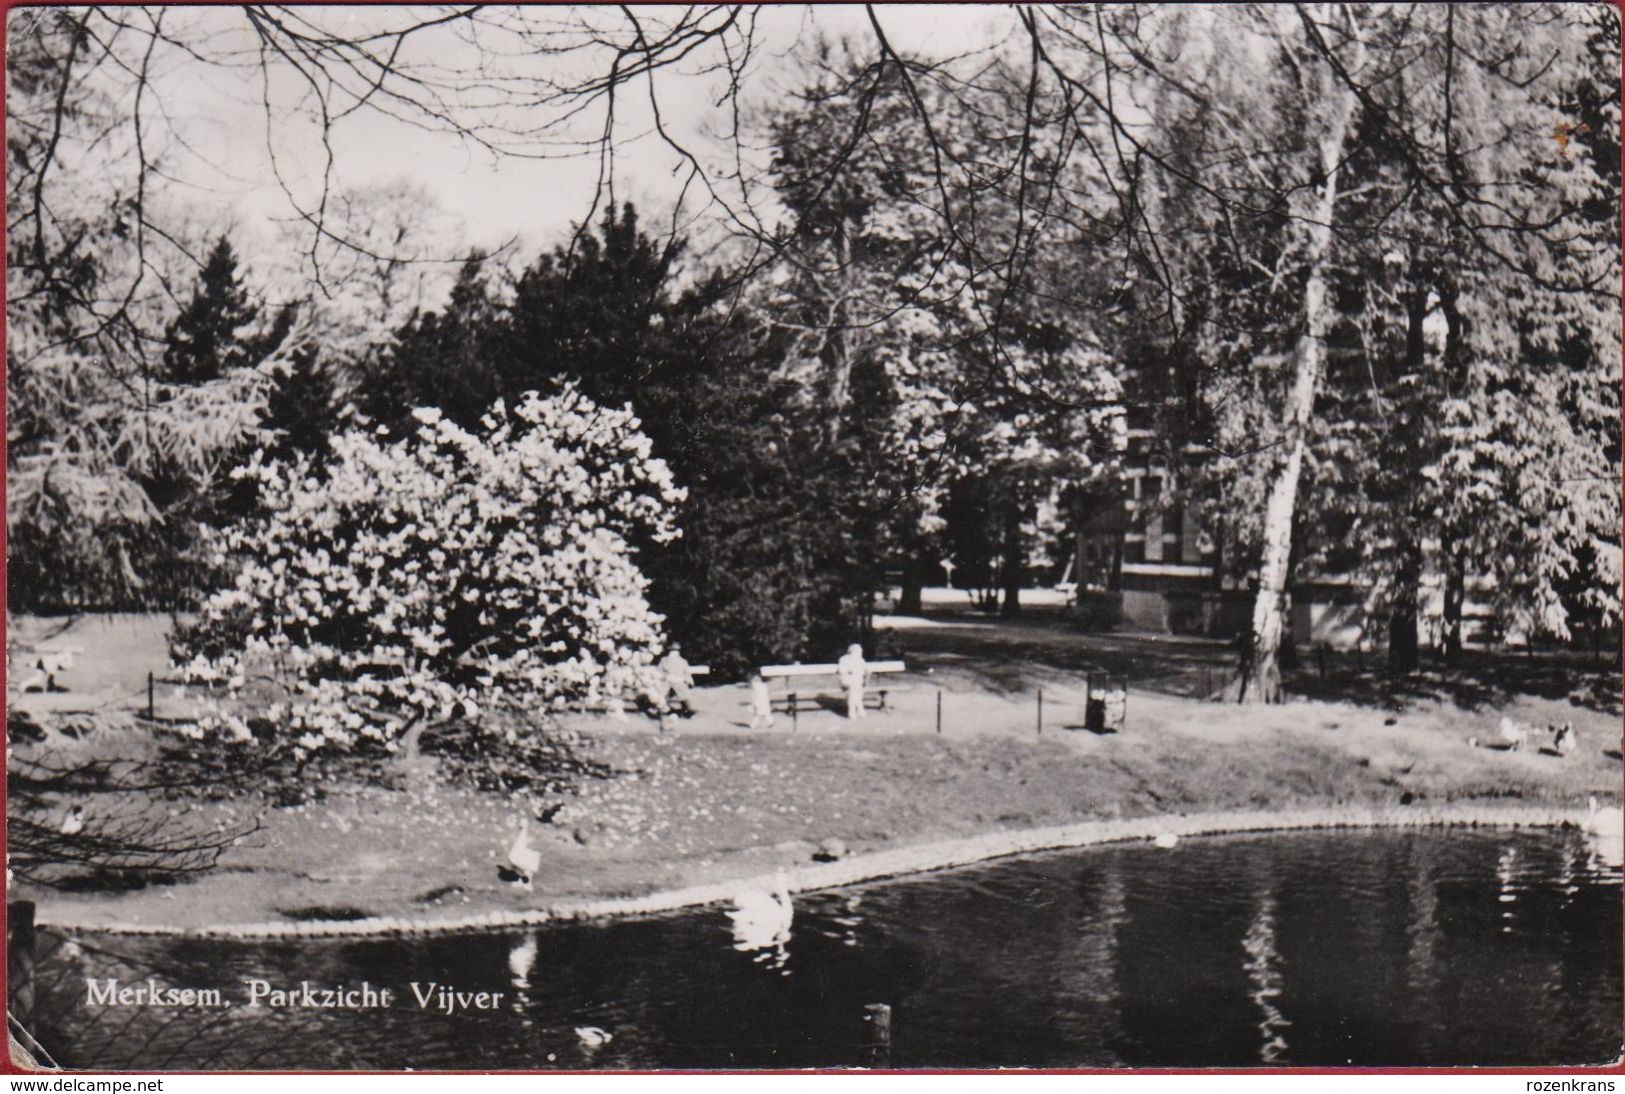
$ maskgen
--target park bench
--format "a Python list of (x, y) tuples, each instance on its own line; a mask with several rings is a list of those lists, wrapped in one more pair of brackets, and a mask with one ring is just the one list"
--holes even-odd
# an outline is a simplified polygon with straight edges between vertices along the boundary
[[(760, 668), (761, 675), (767, 680), (782, 679), (787, 682), (802, 677), (838, 677), (839, 671), (837, 664), (806, 664), (797, 663), (788, 665), (767, 665)], [(816, 709), (820, 704), (820, 696), (815, 692), (805, 694), (793, 690), (772, 696), (774, 711), (794, 715), (805, 709)], [(897, 660), (865, 662), (866, 677), (884, 673), (899, 673), (905, 671), (904, 661)], [(865, 707), (885, 711), (887, 707), (888, 688), (865, 686)]]

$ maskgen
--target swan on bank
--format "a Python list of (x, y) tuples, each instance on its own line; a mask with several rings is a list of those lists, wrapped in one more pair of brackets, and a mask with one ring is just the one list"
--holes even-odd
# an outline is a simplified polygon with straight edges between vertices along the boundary
[(506, 863), (498, 867), (499, 878), (526, 889), (530, 888), (541, 861), (541, 851), (531, 847), (528, 841), (528, 820), (521, 816), (518, 833), (508, 850)]

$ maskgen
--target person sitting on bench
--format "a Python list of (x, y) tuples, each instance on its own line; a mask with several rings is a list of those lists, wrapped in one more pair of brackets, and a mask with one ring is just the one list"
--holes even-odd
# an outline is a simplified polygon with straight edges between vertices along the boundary
[(685, 718), (692, 717), (693, 711), (690, 698), (694, 684), (694, 676), (689, 664), (682, 655), (680, 646), (674, 644), (657, 665), (662, 675), (666, 692), (660, 705), (660, 718), (663, 728), (670, 714)]

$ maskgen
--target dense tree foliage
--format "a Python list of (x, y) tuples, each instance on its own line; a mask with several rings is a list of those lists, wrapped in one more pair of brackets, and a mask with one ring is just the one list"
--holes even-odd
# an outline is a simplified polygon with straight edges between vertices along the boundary
[[(598, 405), (630, 409), (686, 493), (675, 543), (629, 540), (671, 631), (728, 673), (762, 660), (820, 654), (855, 635), (884, 576), (901, 571), (906, 592), (940, 556), (957, 552), (1014, 607), (1080, 489), (1108, 496), (1128, 417), (1151, 430), (1152, 455), (1221, 540), (1228, 574), (1256, 594), (1241, 694), (1274, 699), (1287, 602), (1298, 581), (1350, 577), (1398, 672), (1414, 667), (1424, 638), (1457, 649), (1469, 585), (1508, 635), (1596, 636), (1620, 619), (1617, 12), (1597, 6), (1324, 4), (1014, 9), (983, 51), (933, 58), (901, 49), (878, 11), (851, 41), (796, 43), (788, 82), (747, 110), (755, 17), (728, 9), (563, 11), (559, 25), (510, 8), (375, 12), (361, 29), (316, 10), (50, 9), (15, 40), (8, 68), (8, 524), (16, 605), (180, 603), (197, 591), (199, 530), (263, 520), (228, 483), (259, 448), (321, 476), (325, 437), (355, 425), (404, 431), (426, 405), (473, 432), (494, 402), (570, 383)], [(603, 182), (583, 229), (516, 272), (507, 253), (471, 254), (449, 218), (409, 185), (345, 189), (335, 137), (366, 116), (405, 120), (496, 155), (596, 150)], [(247, 263), (178, 196), (200, 167), (164, 75), (175, 61), (232, 74), (291, 77), (297, 96), (265, 95), (269, 163), (287, 206), (286, 253)], [(615, 194), (618, 143), (639, 123), (669, 152), (710, 219), (673, 217), (707, 245), (652, 231)], [(732, 156), (695, 155), (660, 98), (676, 72), (715, 84)], [(408, 45), (463, 33), (469, 63), (428, 64)], [(294, 173), (278, 135), (319, 146), (313, 172)], [(619, 92), (633, 86), (651, 106), (635, 121)]]

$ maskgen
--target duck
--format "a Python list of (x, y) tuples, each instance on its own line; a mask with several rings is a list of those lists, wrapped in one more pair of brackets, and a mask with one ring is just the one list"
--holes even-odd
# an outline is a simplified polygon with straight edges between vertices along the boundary
[(814, 861), (822, 863), (835, 862), (848, 856), (849, 852), (846, 844), (837, 837), (823, 840), (812, 856)]
[(498, 874), (502, 880), (528, 889), (540, 865), (541, 855), (539, 851), (528, 844), (528, 821), (521, 816), (518, 833), (508, 850), (506, 864), (498, 866)]
[(732, 923), (736, 949), (745, 950), (761, 949), (781, 943), (788, 938), (794, 912), (785, 873), (781, 868), (776, 874), (775, 892), (744, 890), (735, 895), (735, 907), (726, 912)]

